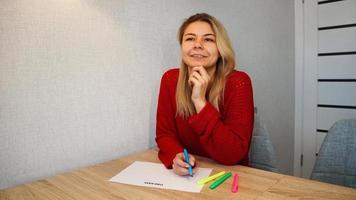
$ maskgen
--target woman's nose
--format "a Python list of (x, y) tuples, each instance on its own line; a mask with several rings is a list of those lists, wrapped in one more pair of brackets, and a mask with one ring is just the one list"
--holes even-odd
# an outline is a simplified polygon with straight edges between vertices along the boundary
[(203, 48), (202, 41), (201, 39), (197, 39), (194, 44), (194, 47), (197, 48)]

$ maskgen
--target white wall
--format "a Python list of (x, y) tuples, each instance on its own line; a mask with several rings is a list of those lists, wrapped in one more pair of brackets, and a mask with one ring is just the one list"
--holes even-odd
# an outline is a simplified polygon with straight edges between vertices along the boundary
[(165, 70), (179, 64), (179, 48), (176, 39), (176, 31), (183, 19), (197, 12), (207, 12), (219, 18), (225, 25), (233, 42), (241, 68), (249, 73), (253, 79), (255, 102), (271, 133), (278, 157), (280, 167), (284, 173), (291, 173), (292, 168), (293, 134), (293, 86), (294, 82), (293, 49), (293, 1), (277, 0), (211, 1), (167, 1), (163, 0), (149, 1), (129, 0), (125, 1), (63, 0), (34, 0), (30, 2), (23, 0), (1, 0), (0, 6), (0, 188), (8, 187), (112, 159), (148, 148), (154, 145), (156, 103), (160, 77)]

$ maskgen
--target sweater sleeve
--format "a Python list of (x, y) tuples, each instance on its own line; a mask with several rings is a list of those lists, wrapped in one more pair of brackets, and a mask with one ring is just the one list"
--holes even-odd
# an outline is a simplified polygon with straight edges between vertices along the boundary
[(170, 75), (171, 71), (168, 71), (162, 76), (159, 95), (157, 112), (156, 119), (156, 141), (159, 148), (158, 156), (161, 161), (167, 169), (172, 167), (172, 162), (176, 154), (183, 151), (183, 148), (179, 141), (177, 137), (177, 130), (174, 119), (175, 119), (174, 103), (175, 102), (171, 99), (176, 97), (172, 96), (172, 92), (171, 90), (174, 84), (171, 79)]
[(239, 76), (234, 76), (228, 86), (226, 86), (226, 93), (223, 108), (224, 106), (224, 117), (219, 113), (212, 104), (208, 102), (200, 112), (190, 117), (188, 121), (190, 126), (199, 137), (203, 148), (209, 155), (213, 159), (223, 164), (230, 165), (237, 164), (243, 159), (247, 157), (253, 128), (253, 98), (251, 81), (247, 74), (240, 72)]

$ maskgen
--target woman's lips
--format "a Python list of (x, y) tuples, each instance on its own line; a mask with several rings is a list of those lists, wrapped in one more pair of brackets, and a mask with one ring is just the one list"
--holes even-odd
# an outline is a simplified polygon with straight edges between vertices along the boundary
[(200, 54), (192, 54), (189, 56), (196, 58), (203, 58), (207, 57), (207, 56)]

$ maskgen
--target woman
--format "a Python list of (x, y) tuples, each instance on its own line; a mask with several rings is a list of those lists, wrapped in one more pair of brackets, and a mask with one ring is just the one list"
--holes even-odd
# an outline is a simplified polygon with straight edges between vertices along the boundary
[[(181, 50), (182, 61), (179, 69), (170, 69), (162, 76), (158, 103), (156, 131), (156, 139), (159, 149), (158, 157), (167, 168), (172, 168), (177, 175), (188, 175), (188, 165), (184, 160), (183, 147), (190, 153), (198, 155), (208, 157), (220, 163), (227, 165), (241, 164), (248, 165), (248, 154), (253, 125), (253, 98), (251, 80), (245, 72), (234, 71), (235, 63), (234, 52), (224, 27), (216, 18), (204, 13), (200, 13), (189, 17), (181, 26), (178, 33)], [(192, 166), (196, 165), (195, 157), (189, 153), (189, 161)], [(197, 172), (194, 167), (193, 173)]]

